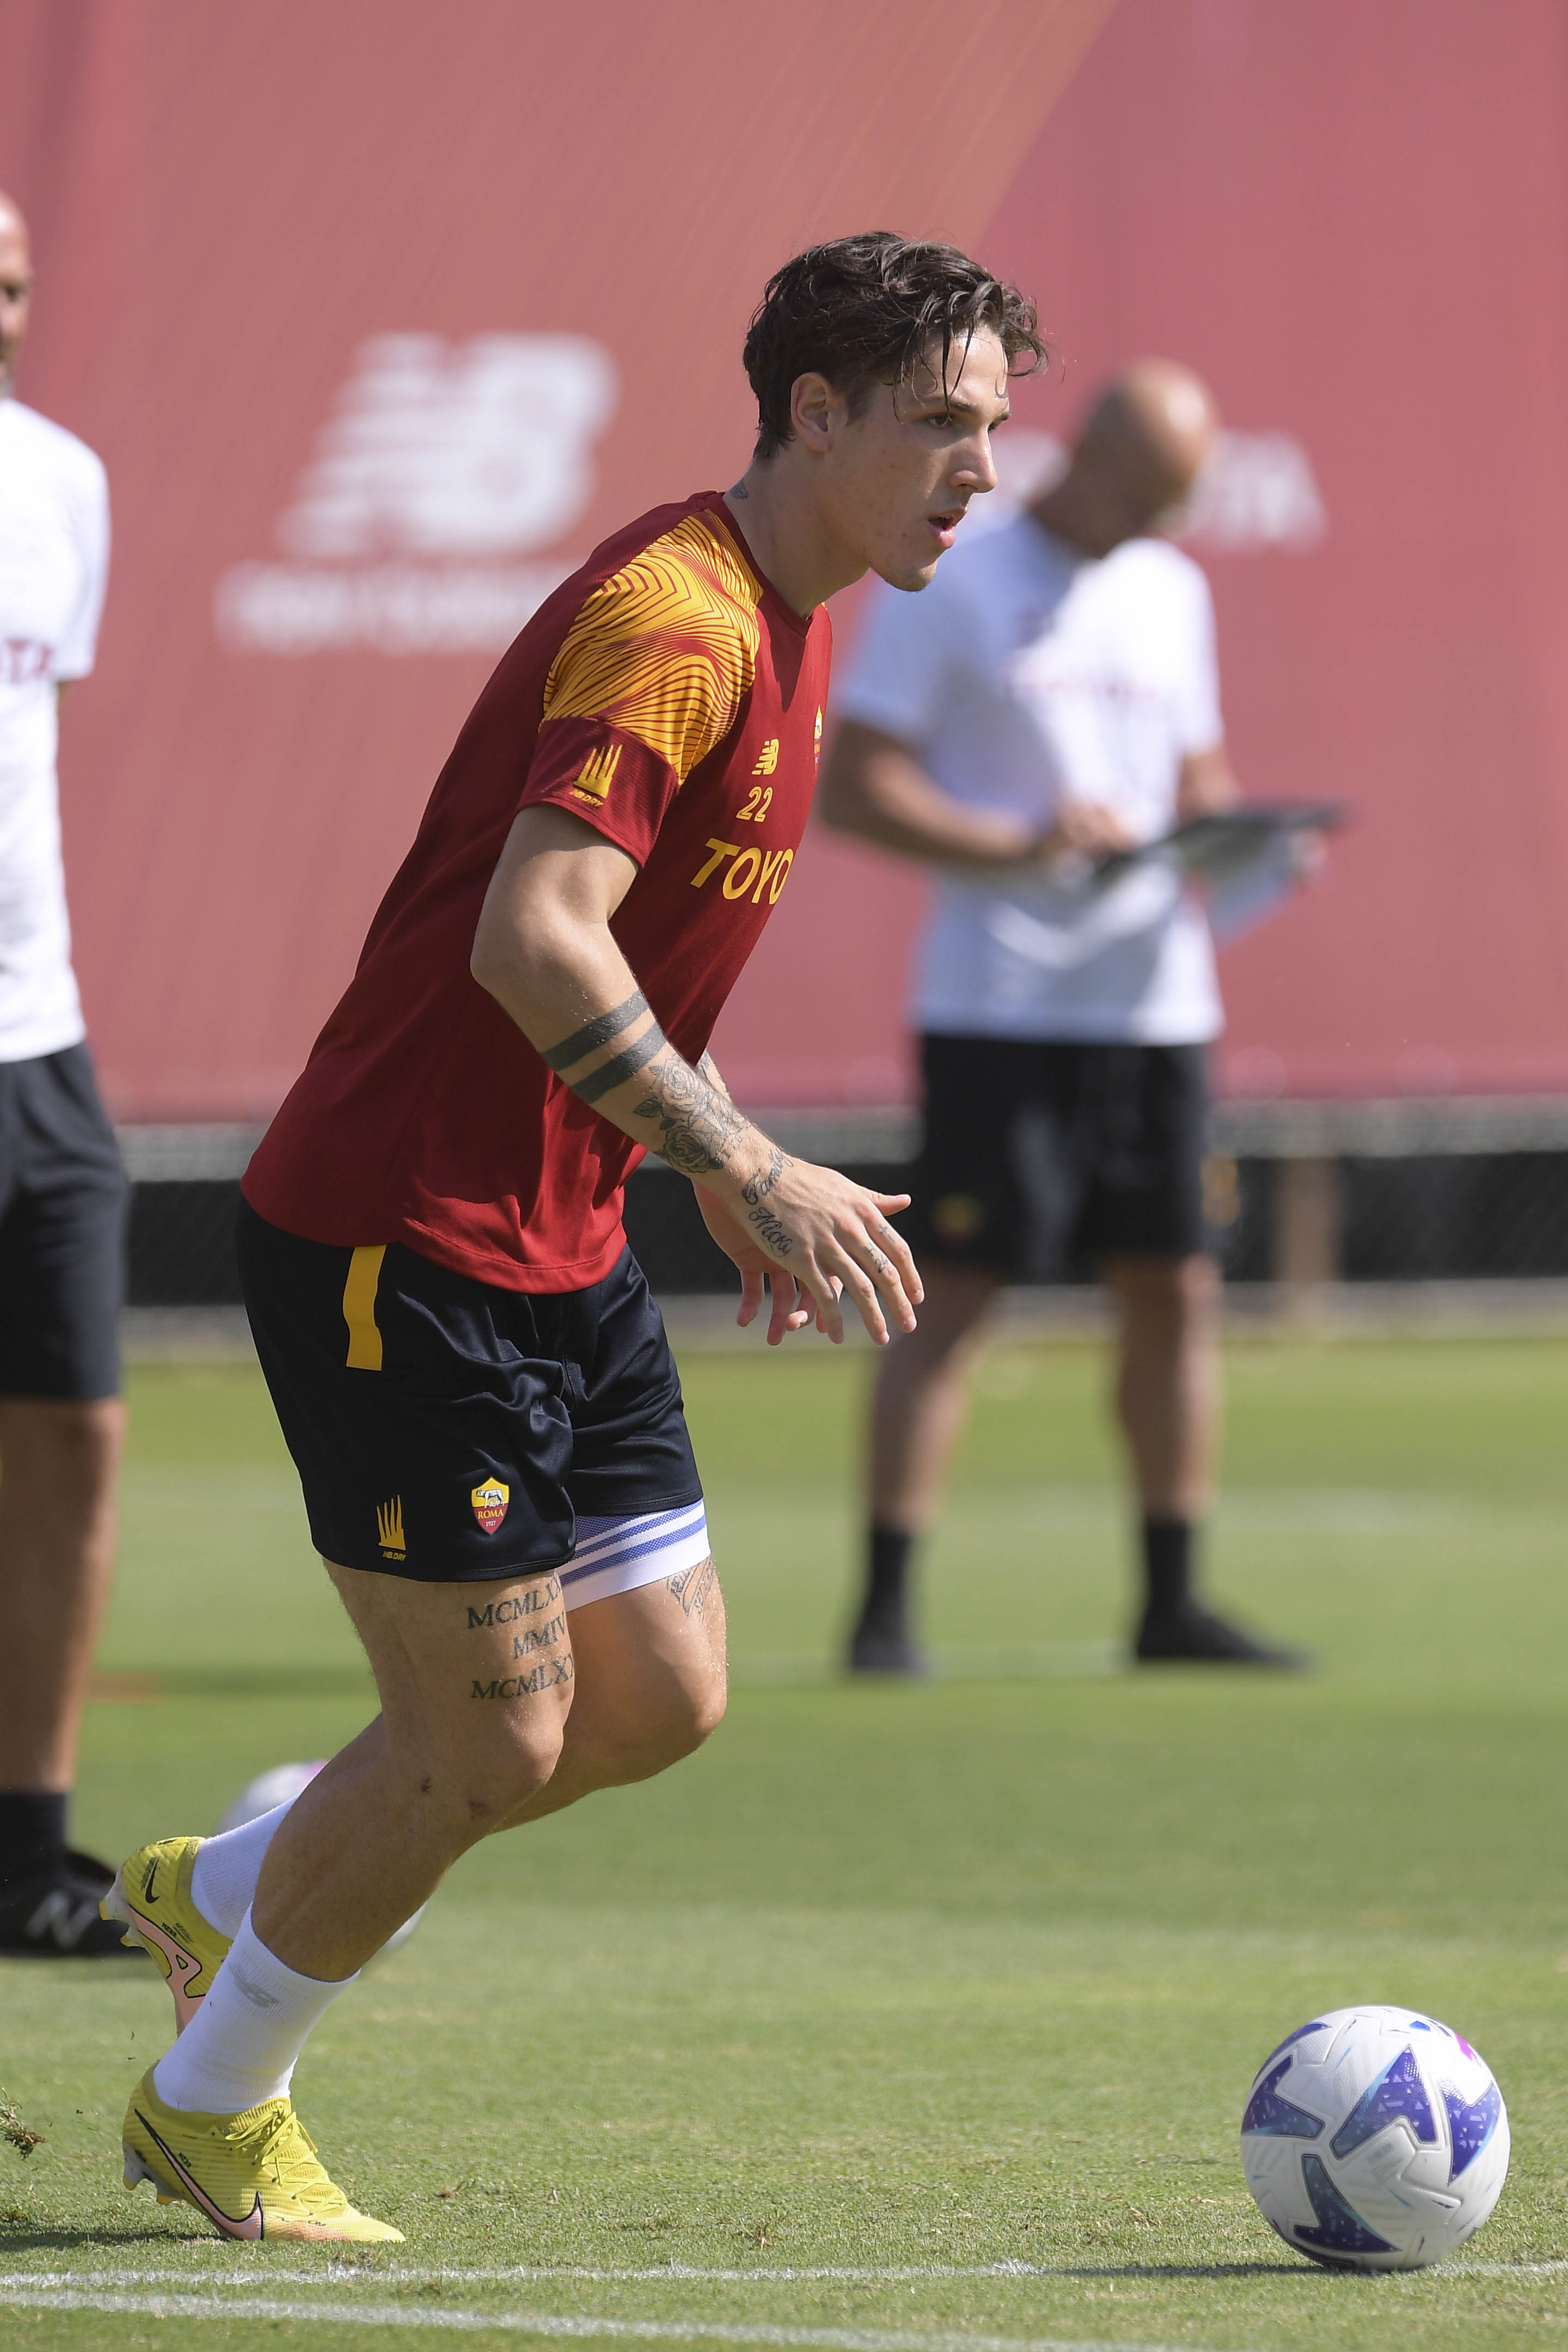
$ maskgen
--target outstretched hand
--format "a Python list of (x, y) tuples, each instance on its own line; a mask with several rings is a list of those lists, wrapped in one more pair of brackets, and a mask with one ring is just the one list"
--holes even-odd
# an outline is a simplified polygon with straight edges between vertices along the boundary
[(742, 1297), (736, 1321), (741, 1328), (750, 1327), (762, 1308), (765, 1290), (771, 1292), (771, 1310), (766, 1344), (776, 1347), (787, 1334), (808, 1327), (816, 1320), (816, 1305), (791, 1273), (767, 1254), (718, 1196), (698, 1182), (692, 1186), (707, 1231), (742, 1273)]
[(738, 1210), (715, 1198), (718, 1223), (698, 1187), (700, 1206), (710, 1231), (742, 1273), (742, 1325), (752, 1321), (761, 1307), (764, 1278), (773, 1292), (769, 1344), (813, 1321), (837, 1345), (845, 1336), (841, 1303), (847, 1293), (877, 1345), (888, 1344), (890, 1325), (910, 1332), (923, 1291), (908, 1246), (888, 1218), (908, 1205), (910, 1195), (874, 1192), (831, 1169), (792, 1159), (769, 1143), (770, 1164), (742, 1184)]

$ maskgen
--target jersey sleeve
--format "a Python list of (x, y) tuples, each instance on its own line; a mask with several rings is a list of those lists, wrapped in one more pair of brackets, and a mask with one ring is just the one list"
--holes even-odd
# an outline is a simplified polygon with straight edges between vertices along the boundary
[(538, 743), (518, 804), (554, 803), (578, 814), (641, 863), (651, 849), (668, 805), (694, 769), (728, 734), (752, 686), (760, 638), (756, 604), (760, 593), (751, 574), (698, 517), (690, 519), (596, 588), (576, 615), (547, 677)]
[(928, 588), (910, 594), (881, 584), (872, 594), (869, 613), (847, 671), (834, 691), (835, 716), (872, 727), (916, 749), (930, 740), (951, 697), (952, 677), (963, 659), (965, 633), (963, 607), (939, 573)]
[(1224, 723), (1221, 712), (1213, 601), (1206, 580), (1194, 567), (1192, 615), (1186, 663), (1179, 699), (1179, 723), (1183, 755), (1194, 754), (1212, 750), (1224, 740)]
[(110, 546), (110, 520), (107, 478), (100, 460), (84, 450), (79, 482), (73, 483), (69, 505), (72, 534), (79, 558), (79, 584), (69, 618), (53, 651), (52, 674), (57, 680), (68, 681), (87, 676), (94, 667), (97, 636), (106, 593)]

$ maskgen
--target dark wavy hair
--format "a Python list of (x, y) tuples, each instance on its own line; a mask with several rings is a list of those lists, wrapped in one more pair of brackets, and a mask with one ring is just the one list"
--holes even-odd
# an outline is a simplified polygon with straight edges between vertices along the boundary
[(942, 243), (909, 241), (884, 230), (844, 237), (806, 249), (775, 271), (750, 323), (742, 360), (760, 410), (755, 457), (770, 458), (793, 436), (789, 397), (800, 375), (816, 372), (848, 397), (853, 416), (876, 385), (902, 386), (926, 361), (945, 387), (954, 347), (963, 351), (977, 331), (991, 330), (1001, 341), (1011, 372), (1034, 373), (1047, 356), (1035, 307), (1016, 288), (995, 278), (955, 247)]

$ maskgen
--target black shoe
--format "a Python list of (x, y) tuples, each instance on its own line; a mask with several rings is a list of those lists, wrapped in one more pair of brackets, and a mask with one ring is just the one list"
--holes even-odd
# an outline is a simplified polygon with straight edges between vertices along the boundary
[(1310, 1652), (1260, 1643), (1233, 1624), (1191, 1601), (1172, 1612), (1146, 1611), (1137, 1633), (1132, 1653), (1137, 1663), (1219, 1663), (1299, 1673), (1310, 1671), (1313, 1662)]
[(33, 1877), (0, 1890), (0, 1957), (142, 1957), (139, 1947), (124, 1945), (122, 1926), (100, 1918), (98, 1905), (113, 1883), (113, 1869), (83, 1853), (68, 1850), (63, 1861)]
[(848, 1673), (921, 1679), (930, 1675), (929, 1661), (912, 1637), (902, 1607), (876, 1609), (868, 1603), (851, 1635), (847, 1660)]

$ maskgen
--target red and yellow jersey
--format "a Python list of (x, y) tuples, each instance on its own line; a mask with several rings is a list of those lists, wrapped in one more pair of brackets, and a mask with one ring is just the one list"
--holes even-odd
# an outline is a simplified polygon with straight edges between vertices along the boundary
[(622, 1249), (621, 1188), (643, 1150), (565, 1087), (468, 970), (480, 905), (517, 811), (540, 802), (565, 807), (627, 852), (640, 868), (612, 923), (615, 935), (668, 1036), (693, 1062), (789, 877), (816, 786), (829, 671), (830, 627), (825, 610), (803, 619), (760, 576), (718, 492), (648, 513), (603, 545), (524, 628), (482, 692), (437, 782), (412, 847), (374, 917), (355, 974), (247, 1170), (243, 1191), (261, 1216), (300, 1237), (344, 1246), (397, 1241), (465, 1275), (510, 1289), (548, 1292), (584, 1288), (605, 1275)]

